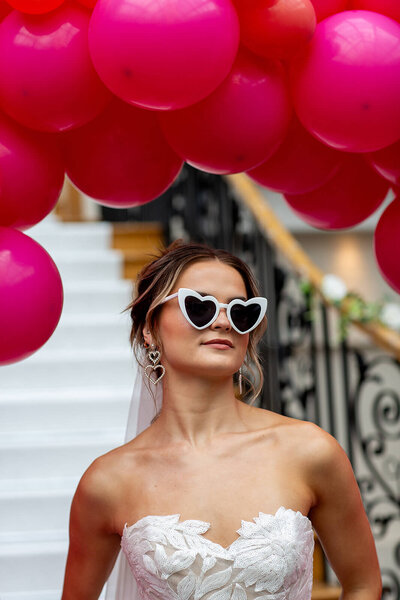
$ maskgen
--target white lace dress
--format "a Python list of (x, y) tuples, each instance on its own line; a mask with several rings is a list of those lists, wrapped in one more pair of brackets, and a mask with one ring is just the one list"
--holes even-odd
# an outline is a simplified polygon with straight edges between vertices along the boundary
[(130, 526), (125, 525), (121, 541), (121, 546), (137, 584), (140, 600), (310, 600), (312, 591), (314, 537), (311, 521), (300, 512), (280, 507), (274, 515), (261, 512), (251, 521), (242, 521), (238, 538), (226, 548), (201, 536), (210, 528), (210, 523), (194, 519), (181, 522), (179, 514), (160, 516), (146, 516)]

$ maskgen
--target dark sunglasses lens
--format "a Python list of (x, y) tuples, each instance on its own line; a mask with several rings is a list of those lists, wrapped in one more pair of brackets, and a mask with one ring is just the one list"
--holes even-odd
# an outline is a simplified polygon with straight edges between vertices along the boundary
[(239, 331), (244, 332), (250, 329), (257, 321), (260, 315), (261, 309), (260, 305), (256, 303), (245, 306), (238, 304), (234, 305), (231, 309), (231, 317), (233, 322)]
[(209, 300), (201, 300), (193, 296), (187, 296), (185, 299), (185, 307), (188, 315), (193, 324), (198, 327), (202, 327), (208, 324), (213, 318), (216, 312), (216, 308), (214, 303)]

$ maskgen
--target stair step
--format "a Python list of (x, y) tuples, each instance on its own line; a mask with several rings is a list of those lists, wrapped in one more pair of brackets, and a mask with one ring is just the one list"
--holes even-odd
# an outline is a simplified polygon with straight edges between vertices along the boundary
[(121, 250), (139, 250), (144, 254), (154, 253), (156, 249), (162, 245), (163, 237), (163, 227), (158, 223), (142, 223), (129, 222), (125, 223), (112, 223), (113, 233), (112, 238), (112, 247)]
[(64, 282), (64, 290), (65, 294), (64, 298), (63, 315), (69, 314), (88, 313), (94, 314), (108, 312), (114, 314), (118, 314), (125, 309), (127, 305), (131, 302), (133, 295), (133, 287), (132, 282), (124, 279), (117, 280), (97, 280), (89, 281), (81, 280)]
[(17, 534), (3, 535), (0, 544), (0, 595), (1, 599), (6, 593), (29, 592), (44, 590), (53, 591), (60, 588), (62, 584), (65, 568), (66, 557), (68, 549), (68, 536), (66, 530), (52, 532), (42, 531), (28, 532), (24, 535)]
[(144, 255), (140, 250), (131, 249), (127, 250), (122, 250), (124, 260), (123, 267), (123, 278), (130, 280), (135, 281), (138, 273), (142, 270), (143, 267), (153, 260), (153, 257)]
[(327, 584), (319, 583), (314, 585), (312, 591), (311, 600), (339, 600), (342, 590), (341, 586), (335, 586)]
[(103, 250), (110, 248), (113, 235), (113, 228), (108, 222), (82, 223), (64, 223), (52, 222), (50, 223), (41, 223), (27, 230), (26, 234), (33, 238), (39, 243), (51, 254), (60, 250), (70, 249), (74, 251)]
[(130, 350), (108, 349), (109, 348), (82, 351), (78, 350), (74, 351), (54, 350), (49, 354), (42, 348), (25, 360), (5, 366), (0, 368), (0, 394), (8, 390), (32, 389), (55, 389), (67, 386), (72, 387), (111, 386), (117, 383), (120, 386), (128, 386), (133, 383), (134, 367), (134, 360)]
[(76, 315), (62, 314), (56, 329), (51, 337), (44, 346), (42, 352), (45, 353), (52, 352), (58, 348), (68, 349), (72, 350), (78, 347), (82, 350), (101, 347), (105, 345), (109, 348), (120, 348), (125, 344), (129, 349), (130, 318), (128, 314), (84, 314)]
[(0, 497), (8, 497), (12, 495), (17, 497), (26, 494), (34, 494), (45, 489), (50, 493), (58, 493), (69, 492), (76, 488), (82, 473), (80, 473), (70, 477), (62, 476), (54, 476), (50, 478), (28, 477), (23, 480), (14, 478), (10, 479), (4, 478), (0, 480)]
[(59, 270), (61, 276), (64, 282), (79, 280), (114, 280), (123, 277), (123, 257), (121, 252), (116, 250), (90, 250), (83, 252), (73, 250), (69, 251), (57, 251), (50, 253)]
[[(1, 593), (0, 600), (60, 600), (62, 592), (62, 589), (56, 590), (44, 590), (25, 592), (21, 592)], [(105, 590), (99, 597), (99, 600), (105, 600)]]
[(112, 387), (106, 388), (69, 388), (26, 390), (10, 390), (0, 393), (0, 433), (13, 431), (50, 430), (66, 428), (78, 431), (84, 429), (99, 429), (106, 424), (111, 427), (124, 427), (126, 423), (132, 390), (130, 386), (122, 387)]
[(0, 599), (3, 600), (60, 600), (62, 591), (60, 589), (56, 590), (50, 590), (28, 591), (4, 593), (0, 592), (1, 594)]
[(105, 430), (79, 432), (73, 431), (35, 432), (7, 435), (3, 433), (0, 440), (0, 479), (19, 479), (32, 477), (33, 472), (37, 478), (50, 478), (61, 473), (67, 477), (72, 477), (83, 473), (95, 458), (124, 443), (125, 427)]
[(68, 525), (71, 502), (82, 473), (78, 473), (75, 477), (23, 479), (3, 479), (0, 483), (0, 530), (3, 536), (14, 533), (29, 532), (33, 530), (68, 530)]

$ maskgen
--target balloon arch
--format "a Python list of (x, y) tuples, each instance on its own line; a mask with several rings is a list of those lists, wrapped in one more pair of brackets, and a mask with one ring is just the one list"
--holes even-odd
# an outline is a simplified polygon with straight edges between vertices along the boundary
[[(0, 63), (0, 365), (24, 359), (42, 346), (54, 331), (62, 311), (62, 282), (51, 256), (22, 232), (43, 219), (55, 207), (66, 173), (76, 187), (102, 205), (124, 208), (153, 201), (173, 183), (185, 161), (200, 170), (220, 174), (245, 172), (258, 183), (281, 193), (292, 209), (309, 224), (327, 231), (352, 227), (369, 217), (382, 203), (391, 187), (397, 195), (400, 185), (400, 3), (396, 0), (160, 0), (154, 2), (131, 0), (0, 0), (0, 55), (8, 58)], [(375, 254), (384, 279), (400, 294), (400, 201), (397, 197), (383, 213), (375, 232)]]

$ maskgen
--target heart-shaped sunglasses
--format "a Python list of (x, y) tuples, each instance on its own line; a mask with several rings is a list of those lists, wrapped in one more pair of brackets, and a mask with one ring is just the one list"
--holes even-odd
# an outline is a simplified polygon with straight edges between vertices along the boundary
[(200, 330), (205, 328), (212, 324), (217, 318), (220, 312), (221, 308), (226, 308), (227, 317), (231, 325), (238, 333), (243, 334), (250, 332), (257, 327), (265, 315), (267, 307), (267, 299), (263, 297), (254, 297), (244, 301), (240, 299), (233, 299), (229, 304), (221, 303), (212, 295), (203, 296), (193, 290), (186, 288), (179, 288), (178, 292), (168, 296), (161, 301), (162, 304), (178, 296), (180, 309), (187, 320), (193, 327)]

